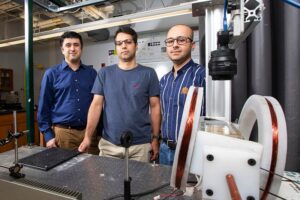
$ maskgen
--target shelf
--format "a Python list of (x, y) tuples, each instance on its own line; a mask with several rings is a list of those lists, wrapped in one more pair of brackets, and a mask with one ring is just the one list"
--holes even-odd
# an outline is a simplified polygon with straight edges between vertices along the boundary
[(6, 69), (0, 68), (0, 91), (12, 91), (13, 89), (13, 70), (11, 69)]

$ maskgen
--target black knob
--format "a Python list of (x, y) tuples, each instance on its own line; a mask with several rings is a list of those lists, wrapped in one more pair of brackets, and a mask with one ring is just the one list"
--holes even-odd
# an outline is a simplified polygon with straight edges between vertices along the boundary
[(131, 132), (127, 131), (128, 132), (124, 132), (121, 136), (120, 141), (122, 146), (126, 148), (130, 147), (132, 143), (132, 140), (133, 136)]

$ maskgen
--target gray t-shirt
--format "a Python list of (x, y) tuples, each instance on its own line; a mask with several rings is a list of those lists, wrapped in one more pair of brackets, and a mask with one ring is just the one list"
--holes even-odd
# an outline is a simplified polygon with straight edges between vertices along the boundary
[(128, 131), (132, 132), (133, 136), (133, 144), (144, 144), (150, 142), (151, 134), (151, 123), (149, 113), (149, 98), (155, 96), (159, 96), (160, 91), (158, 78), (154, 70), (151, 68), (140, 65), (131, 70), (123, 70), (118, 67), (118, 65), (111, 65), (100, 70), (96, 78), (92, 91), (92, 93), (104, 96), (103, 121), (103, 132), (102, 137), (107, 140), (116, 145), (120, 145), (120, 138), (123, 132)]

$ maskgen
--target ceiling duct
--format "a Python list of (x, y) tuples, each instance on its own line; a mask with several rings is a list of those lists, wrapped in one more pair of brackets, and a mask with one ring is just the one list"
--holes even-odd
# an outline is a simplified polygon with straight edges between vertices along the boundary
[[(108, 29), (100, 29), (98, 30), (88, 31), (87, 33), (88, 37), (92, 38), (95, 41), (101, 41), (108, 40), (110, 35), (110, 33)], [(64, 22), (65, 23), (71, 25), (75, 25), (80, 24), (80, 20), (74, 16), (70, 14), (66, 14), (60, 17)]]
[(108, 29), (97, 29), (99, 30), (88, 31), (87, 33), (88, 37), (92, 38), (95, 41), (104, 41), (109, 39), (110, 33)]
[(72, 25), (76, 25), (81, 23), (81, 21), (77, 18), (74, 16), (70, 14), (65, 14), (59, 17), (67, 24)]

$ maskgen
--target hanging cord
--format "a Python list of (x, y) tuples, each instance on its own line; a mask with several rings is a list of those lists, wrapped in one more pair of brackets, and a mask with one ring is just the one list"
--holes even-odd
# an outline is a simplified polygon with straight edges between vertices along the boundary
[(299, 9), (300, 9), (300, 3), (298, 2), (296, 2), (292, 0), (281, 0), (284, 2)]
[(228, 26), (227, 23), (227, 4), (228, 4), (227, 0), (224, 0), (224, 10), (223, 25), (223, 30), (226, 31), (227, 31)]

